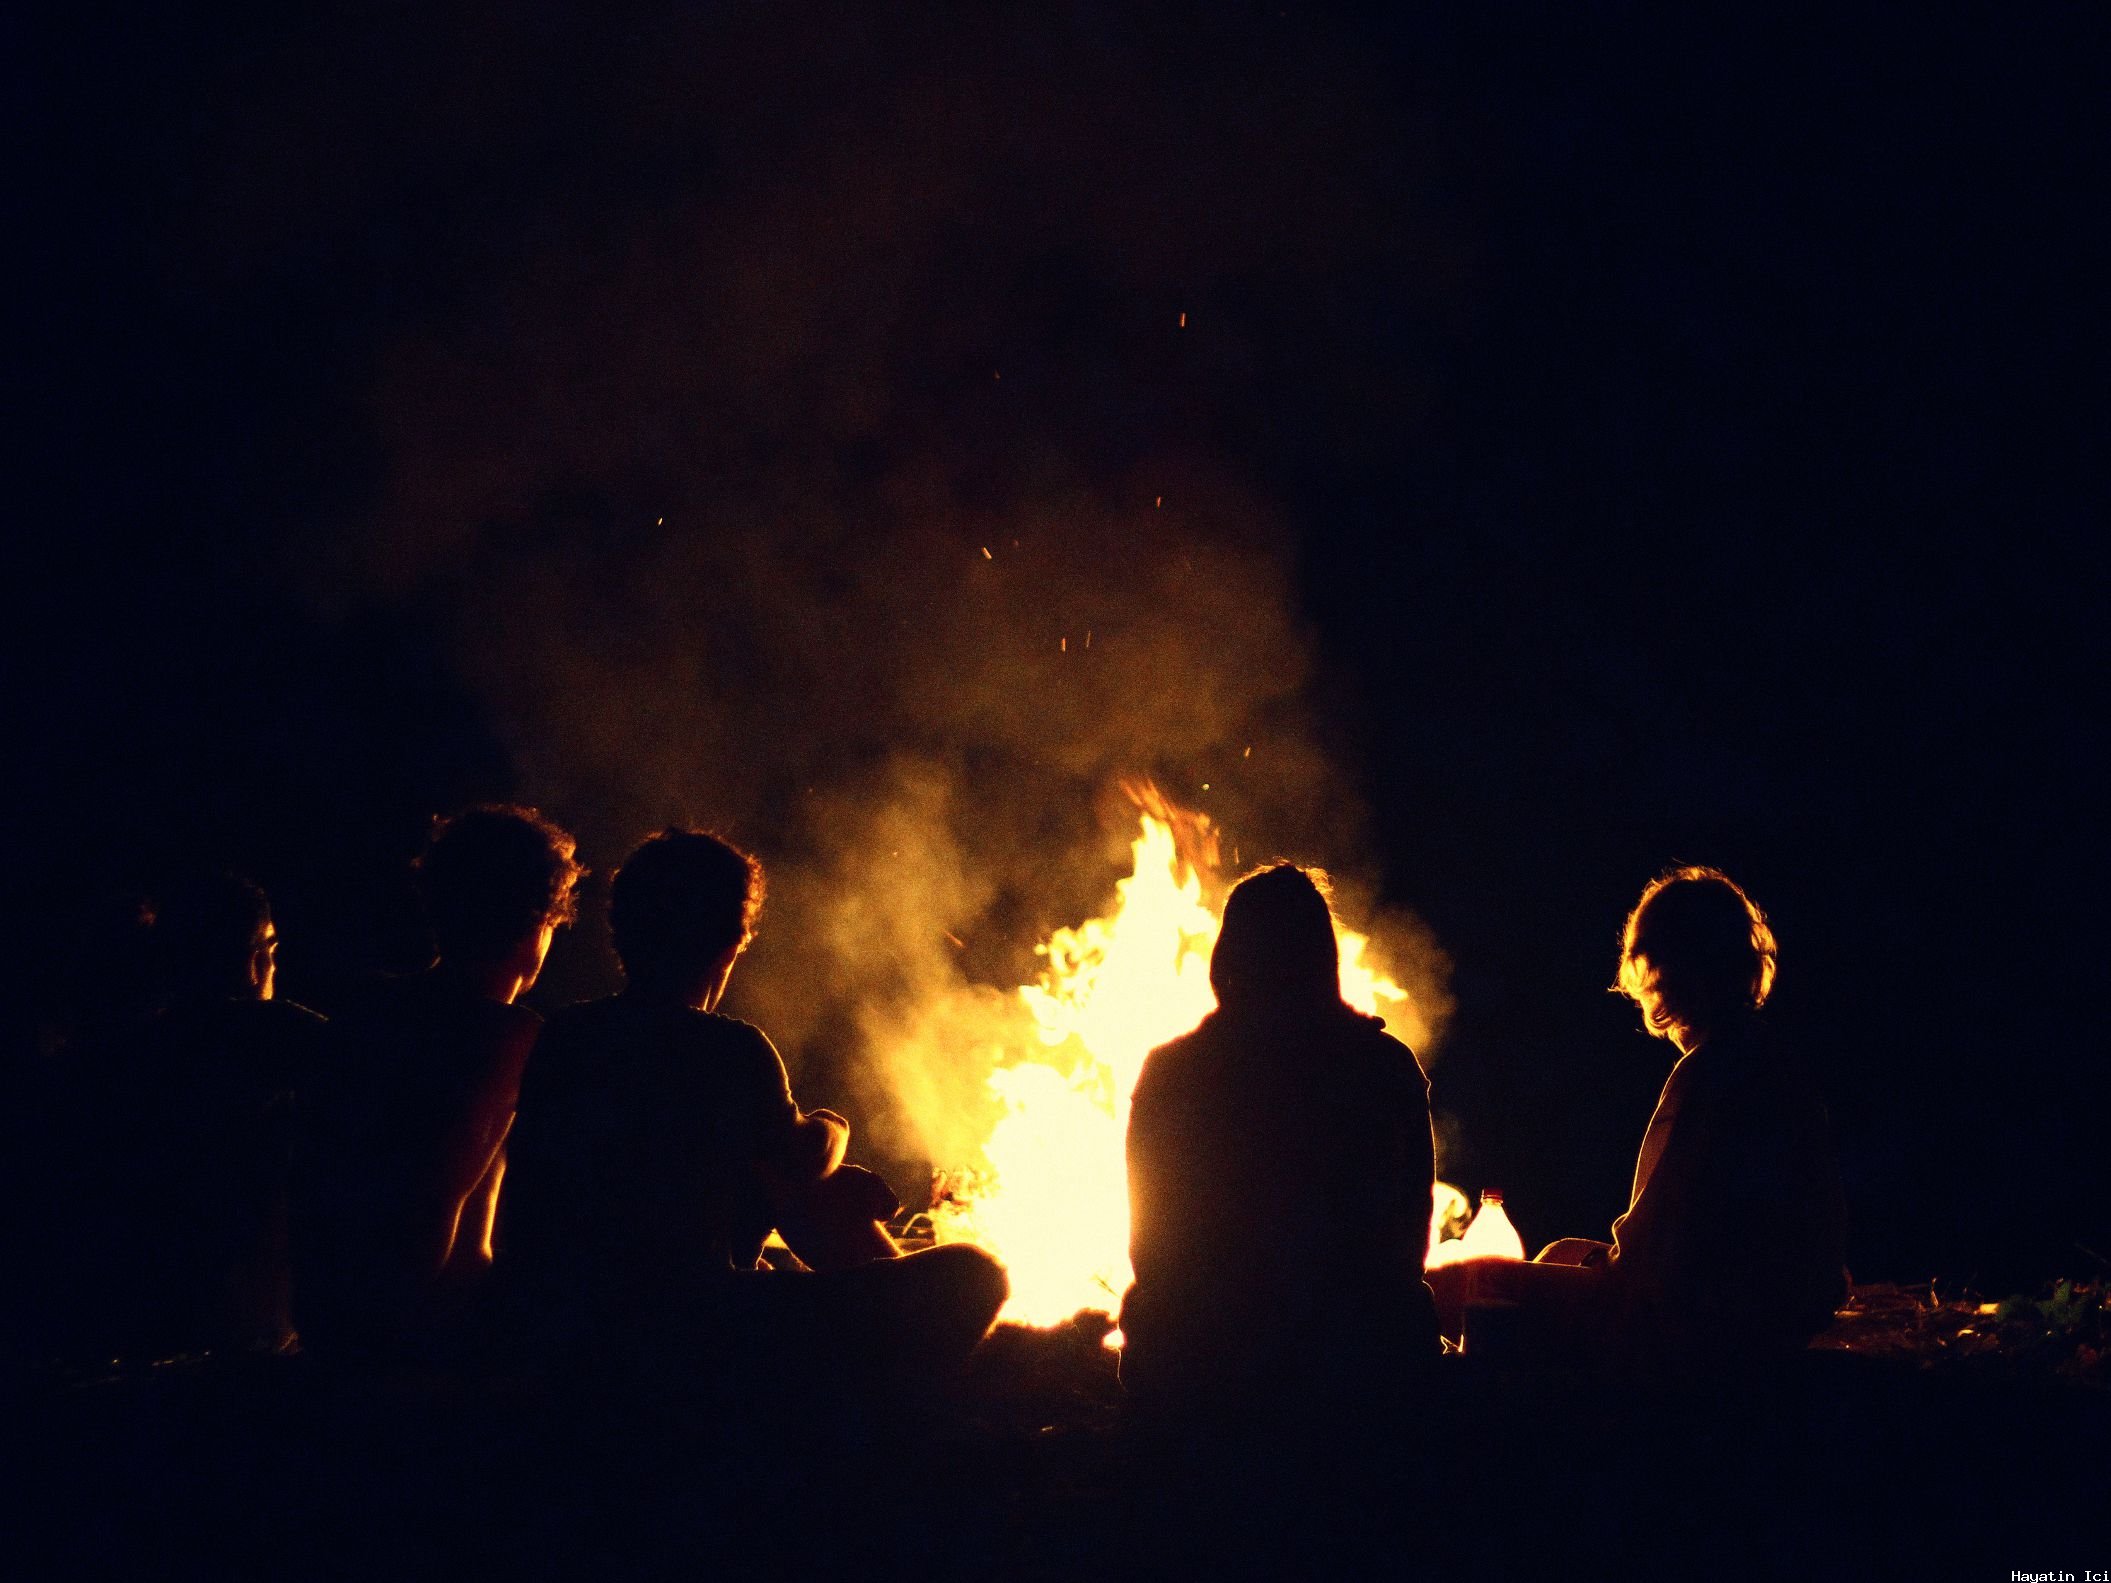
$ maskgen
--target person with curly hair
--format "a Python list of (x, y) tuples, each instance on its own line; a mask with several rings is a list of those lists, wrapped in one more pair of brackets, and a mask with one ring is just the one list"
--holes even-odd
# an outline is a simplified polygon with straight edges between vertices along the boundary
[(304, 1343), (324, 1349), (390, 1352), (436, 1331), (456, 1298), (491, 1261), (491, 1234), (522, 1071), (542, 1026), (540, 1016), (517, 1001), (536, 981), (557, 928), (572, 921), (581, 869), (572, 837), (531, 808), (484, 804), (438, 822), (416, 868), (437, 954), (425, 972), (376, 984), (333, 1019), (334, 1057), (305, 1116), (311, 1185), (295, 1311)]
[[(529, 1063), (497, 1244), (507, 1328), (546, 1364), (585, 1369), (619, 1389), (625, 1380), (658, 1393), (676, 1376), (732, 1402), (780, 1414), (794, 1395), (819, 1407), (877, 1392), (915, 1397), (939, 1385), (989, 1328), (1008, 1291), (1002, 1266), (979, 1249), (957, 1244), (902, 1256), (881, 1223), (900, 1206), (879, 1176), (844, 1161), (850, 1127), (834, 1112), (797, 1105), (782, 1060), (761, 1030), (718, 1012), (737, 961), (752, 939), (764, 889), (758, 861), (708, 832), (671, 828), (646, 840), (623, 863), (610, 888), (610, 925), (627, 984), (623, 993), (556, 1013)], [(803, 1267), (766, 1270), (758, 1261), (773, 1229)]]

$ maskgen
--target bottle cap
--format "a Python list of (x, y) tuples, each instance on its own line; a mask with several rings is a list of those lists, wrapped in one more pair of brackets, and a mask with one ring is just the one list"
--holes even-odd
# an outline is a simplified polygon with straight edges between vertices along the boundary
[(1503, 1194), (1500, 1190), (1492, 1189), (1484, 1189), (1481, 1195), (1481, 1201), (1484, 1206), (1489, 1204), (1500, 1205), (1504, 1202)]

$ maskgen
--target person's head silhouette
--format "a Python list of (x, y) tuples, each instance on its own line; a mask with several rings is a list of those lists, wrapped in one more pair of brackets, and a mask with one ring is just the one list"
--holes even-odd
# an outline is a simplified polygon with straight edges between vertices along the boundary
[(155, 910), (154, 934), (158, 942), (170, 1000), (177, 1003), (227, 1000), (272, 1000), (275, 990), (278, 935), (265, 892), (249, 880), (228, 871), (192, 879), (161, 897)]
[(670, 828), (645, 840), (623, 863), (611, 886), (610, 924), (616, 950), (631, 988), (654, 996), (667, 995), (700, 1010), (712, 1010), (722, 995), (736, 958), (752, 937), (765, 892), (760, 862), (716, 836), (701, 831)]
[(1635, 1001), (1651, 1034), (1672, 1040), (1683, 1053), (1698, 1048), (1710, 1033), (1765, 1004), (1773, 986), (1778, 955), (1775, 938), (1764, 914), (1738, 885), (1718, 869), (1690, 866), (1672, 869), (1650, 883), (1625, 922), (1615, 990)]
[(1220, 1005), (1231, 1013), (1313, 1010), (1339, 1001), (1339, 958), (1331, 912), (1322, 885), (1324, 876), (1287, 862), (1275, 862), (1254, 871), (1236, 885), (1226, 901), (1221, 930), (1211, 959), (1210, 980)]
[(575, 888), (586, 871), (575, 860), (576, 844), (570, 835), (529, 807), (496, 804), (476, 806), (436, 824), (431, 840), (416, 864), (440, 962), (480, 978), (513, 986), (499, 997), (508, 1000), (532, 987), (542, 968), (555, 928), (572, 921), (576, 910)]

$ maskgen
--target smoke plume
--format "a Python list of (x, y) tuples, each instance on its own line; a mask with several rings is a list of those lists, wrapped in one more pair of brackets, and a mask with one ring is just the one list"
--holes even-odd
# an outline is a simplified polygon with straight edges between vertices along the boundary
[[(823, 1089), (853, 1094), (880, 1152), (945, 1160), (983, 1104), (974, 1037), (1009, 1017), (1048, 929), (1104, 911), (1135, 825), (1117, 782), (1144, 775), (1215, 819), (1245, 862), (1280, 853), (1335, 869), (1347, 913), (1418, 996), (1428, 1043), (1445, 1013), (1443, 954), (1411, 917), (1369, 917), (1353, 763), (1332, 763), (1312, 729), (1313, 650), (1295, 595), (1296, 525), (1278, 518), (1262, 467), (1275, 402), (1327, 403), (1345, 449), (1395, 443), (1412, 413), (1370, 414), (1353, 397), (1364, 337), (1336, 282), (1393, 276), (1436, 306), (1448, 300), (1454, 251), (1421, 208), (1404, 107), (1324, 39), (1281, 52), (1257, 90), (1241, 56), (1191, 58), (1169, 38), (962, 20), (914, 39), (849, 30), (821, 52), (789, 24), (653, 37), (591, 154), (560, 157), (562, 189), (530, 194), (462, 246), (448, 311), (403, 326), (376, 363), (370, 412), (383, 480), (369, 520), (308, 572), (331, 603), (407, 602), (435, 612), (517, 765), (520, 793), (573, 825), (604, 872), (638, 836), (670, 821), (709, 824), (764, 855), (773, 893), (736, 997)], [(525, 113), (532, 73), (485, 83), (490, 116)]]

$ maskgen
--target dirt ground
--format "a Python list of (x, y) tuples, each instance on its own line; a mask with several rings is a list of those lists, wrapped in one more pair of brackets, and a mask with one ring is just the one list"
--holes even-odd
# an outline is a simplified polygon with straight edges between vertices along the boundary
[(1451, 1356), (1418, 1387), (1296, 1419), (1227, 1413), (1209, 1424), (1149, 1426), (1129, 1413), (1092, 1317), (1051, 1332), (1001, 1328), (978, 1356), (957, 1398), (916, 1415), (822, 1411), (823, 1389), (770, 1421), (715, 1412), (678, 1388), (620, 1402), (427, 1373), (334, 1373), (302, 1358), (202, 1359), (22, 1385), (11, 1551), (28, 1577), (107, 1575), (269, 1578), (787, 1576), (1044, 1579), (1438, 1573), (1477, 1577), (1613, 1568), (1632, 1575), (1997, 1577), (2111, 1562), (2111, 1395), (2089, 1377), (2067, 1306), (1994, 1315), (1982, 1301), (1893, 1288), (1866, 1292), (1818, 1348), (1766, 1374), (1675, 1389), (1617, 1390), (1515, 1363)]

